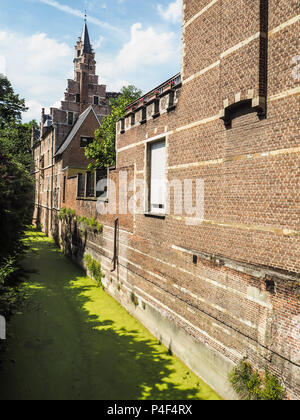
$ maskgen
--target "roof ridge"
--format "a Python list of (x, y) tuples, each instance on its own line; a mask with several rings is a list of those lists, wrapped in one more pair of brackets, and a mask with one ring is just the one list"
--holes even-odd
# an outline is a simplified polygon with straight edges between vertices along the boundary
[(93, 111), (94, 115), (95, 116), (98, 123), (100, 126), (100, 122), (95, 112), (93, 105), (90, 105), (86, 110), (81, 113), (72, 128), (68, 135), (64, 141), (60, 146), (56, 152), (54, 156), (56, 156), (60, 155), (64, 152), (71, 142), (83, 123), (91, 111)]

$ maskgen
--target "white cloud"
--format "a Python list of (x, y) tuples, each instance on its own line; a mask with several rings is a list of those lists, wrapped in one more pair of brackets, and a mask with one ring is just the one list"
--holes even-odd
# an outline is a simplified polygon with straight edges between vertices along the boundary
[(26, 100), (26, 105), (29, 109), (26, 113), (26, 120), (30, 121), (31, 120), (36, 119), (38, 122), (39, 124), (39, 118), (38, 118), (41, 114), (41, 110), (43, 106), (40, 102), (33, 100), (28, 100), (27, 102)]
[[(66, 13), (76, 16), (82, 19), (86, 16), (84, 13), (77, 9), (75, 9), (67, 5), (62, 4), (54, 0), (41, 0), (39, 1), (45, 4), (46, 4)], [(120, 29), (100, 20), (99, 19), (88, 16), (87, 19), (90, 22), (105, 29), (112, 30), (116, 32), (120, 32)]]
[(151, 26), (145, 30), (142, 29), (141, 23), (135, 23), (131, 28), (131, 38), (129, 42), (124, 45), (117, 58), (118, 61), (124, 70), (135, 68), (141, 65), (160, 65), (170, 59), (173, 54), (173, 47), (172, 42), (174, 39), (174, 33), (171, 32), (158, 34)]
[[(5, 67), (7, 76), (11, 82), (16, 93), (25, 98), (30, 110), (24, 114), (24, 121), (34, 118), (39, 119), (42, 106), (47, 109), (48, 107), (60, 105), (57, 99), (61, 98), (66, 88), (67, 78), (73, 78), (73, 64), (74, 52), (72, 48), (64, 42), (53, 39), (44, 33), (37, 33), (30, 36), (25, 36), (20, 33), (6, 31), (0, 33), (0, 70)], [(166, 31), (161, 33), (157, 32), (153, 27), (143, 28), (139, 22), (131, 26), (130, 38), (114, 56), (99, 52), (96, 56), (98, 65), (99, 83), (107, 85), (107, 91), (119, 91), (123, 85), (133, 84), (145, 91), (153, 88), (177, 72), (180, 67), (180, 46), (175, 33)], [(103, 40), (100, 36), (97, 41), (99, 47)]]
[(5, 31), (7, 32), (1, 32), (0, 41), (0, 51), (5, 63), (5, 73), (11, 82), (16, 93), (20, 94), (21, 97), (25, 97), (27, 106), (31, 108), (24, 116), (25, 120), (39, 117), (41, 111), (41, 107), (50, 107), (57, 99), (61, 97), (66, 87), (66, 78), (71, 74), (73, 75), (72, 67), (73, 51), (66, 43), (57, 41), (50, 38), (44, 33), (39, 33), (26, 37), (18, 33)]
[(93, 45), (94, 50), (99, 49), (102, 45), (104, 41), (105, 38), (104, 37), (100, 35), (97, 39), (92, 42), (92, 47)]
[[(136, 84), (143, 78), (144, 86), (139, 87), (148, 89), (155, 88), (145, 84), (145, 80), (151, 83), (153, 80), (153, 74), (157, 73), (157, 69), (175, 63), (174, 74), (176, 70), (176, 65), (180, 58), (180, 53), (174, 32), (157, 33), (152, 27), (143, 30), (141, 23), (134, 23), (131, 28), (131, 36), (129, 41), (125, 43), (116, 57), (108, 58), (103, 56), (98, 59), (99, 71), (101, 76), (108, 85), (110, 90), (112, 84), (119, 84), (125, 80), (131, 80), (131, 83)], [(150, 75), (148, 77), (144, 75), (146, 74)]]
[(165, 20), (169, 21), (173, 23), (177, 23), (180, 22), (182, 13), (182, 0), (175, 0), (174, 2), (170, 3), (168, 7), (164, 10), (163, 6), (159, 4), (157, 7), (159, 15)]
[(0, 74), (6, 74), (6, 61), (4, 56), (0, 56)]

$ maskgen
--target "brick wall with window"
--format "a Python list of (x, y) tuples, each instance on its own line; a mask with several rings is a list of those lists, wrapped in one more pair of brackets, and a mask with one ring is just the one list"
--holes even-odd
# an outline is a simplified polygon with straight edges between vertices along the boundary
[(63, 162), (63, 167), (86, 168), (89, 163), (88, 159), (85, 156), (85, 149), (86, 145), (90, 143), (94, 137), (95, 130), (100, 126), (93, 112), (90, 112), (78, 131), (75, 135), (68, 147), (64, 153), (62, 158)]
[[(109, 179), (118, 183), (119, 175), (125, 173), (132, 181), (130, 194), (139, 192), (140, 206), (134, 200), (132, 213), (120, 214), (119, 208), (111, 215), (98, 214), (96, 203), (86, 200), (77, 200), (74, 204), (78, 213), (97, 217), (104, 226), (103, 235), (97, 239), (88, 236), (87, 250), (97, 255), (107, 275), (115, 284), (114, 296), (127, 306), (125, 295), (134, 290), (139, 299), (204, 347), (214, 356), (201, 371), (201, 359), (197, 373), (206, 379), (207, 369), (214, 373), (216, 364), (221, 373), (213, 387), (225, 395), (227, 370), (245, 356), (260, 370), (266, 366), (281, 378), (287, 390), (287, 398), (296, 399), (300, 398), (299, 377), (299, 329), (300, 215), (299, 211), (300, 125), (299, 81), (292, 77), (293, 57), (299, 54), (299, 3), (280, 0), (246, 2), (242, 0), (233, 1), (184, 0), (183, 35), (183, 59), (180, 83), (162, 85), (129, 107), (126, 117), (117, 124), (117, 168), (109, 172)], [(176, 202), (174, 191), (170, 191), (171, 205), (162, 217), (156, 217), (164, 204), (164, 194), (155, 188), (151, 192), (151, 176), (161, 186), (164, 174), (167, 183), (180, 183), (183, 189), (187, 179), (194, 182), (186, 198), (195, 206), (196, 180), (202, 180), (204, 191), (204, 214), (199, 222), (184, 205), (181, 213), (174, 210)], [(120, 224), (118, 270), (111, 273), (114, 241), (114, 221), (117, 216)], [(182, 342), (176, 344), (176, 336), (170, 333), (173, 347), (192, 365), (188, 348), (182, 353)], [(160, 325), (148, 326), (158, 336)], [(140, 180), (150, 188), (138, 191)], [(117, 207), (122, 190), (116, 188)], [(124, 286), (121, 294), (116, 287), (122, 282)], [(76, 193), (76, 181), (72, 180), (74, 197)], [(109, 187), (108, 196), (108, 207), (112, 192)]]

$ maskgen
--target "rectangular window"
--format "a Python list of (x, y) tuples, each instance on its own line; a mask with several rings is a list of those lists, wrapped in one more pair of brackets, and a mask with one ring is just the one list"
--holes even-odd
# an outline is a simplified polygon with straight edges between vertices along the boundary
[(149, 179), (150, 188), (149, 195), (149, 209), (150, 213), (159, 214), (164, 214), (166, 205), (166, 182), (165, 177), (166, 165), (166, 161), (165, 140), (149, 144), (149, 156), (150, 160), (149, 165), (150, 174)]
[(134, 111), (131, 115), (131, 126), (134, 126), (135, 124), (135, 115)]
[(65, 203), (66, 193), (66, 176), (64, 176), (63, 185), (63, 198), (62, 196), (63, 203)]
[(81, 137), (80, 140), (80, 147), (84, 147), (83, 148), (88, 146), (89, 144), (93, 142), (94, 139), (91, 137)]
[(76, 94), (76, 102), (79, 103), (80, 103), (80, 94)]
[(120, 121), (121, 124), (120, 131), (121, 134), (125, 133), (125, 120), (123, 117)]
[(108, 198), (108, 180), (107, 171), (106, 167), (101, 169), (97, 169), (95, 174), (96, 180), (95, 178), (96, 188), (96, 197), (105, 200)]
[(77, 197), (79, 197), (81, 198), (85, 196), (85, 181), (84, 177), (82, 173), (79, 173), (77, 177)]
[(86, 175), (86, 197), (94, 197), (95, 195), (95, 180), (93, 175), (91, 172), (87, 172)]
[(73, 125), (74, 116), (73, 112), (68, 112), (68, 125)]
[(156, 99), (154, 103), (154, 113), (153, 117), (155, 118), (159, 116), (160, 114), (160, 100), (158, 99)]
[(98, 96), (94, 96), (94, 105), (99, 105), (99, 97)]
[(141, 110), (141, 117), (140, 124), (142, 124), (146, 123), (147, 119), (146, 111), (146, 107), (144, 105)]

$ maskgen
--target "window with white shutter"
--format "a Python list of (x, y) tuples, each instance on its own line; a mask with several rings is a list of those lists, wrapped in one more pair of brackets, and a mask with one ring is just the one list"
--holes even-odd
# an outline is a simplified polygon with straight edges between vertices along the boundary
[(149, 207), (151, 213), (156, 214), (165, 214), (166, 204), (166, 182), (165, 178), (166, 164), (166, 160), (165, 141), (161, 141), (150, 144), (150, 195), (149, 193), (150, 203)]

